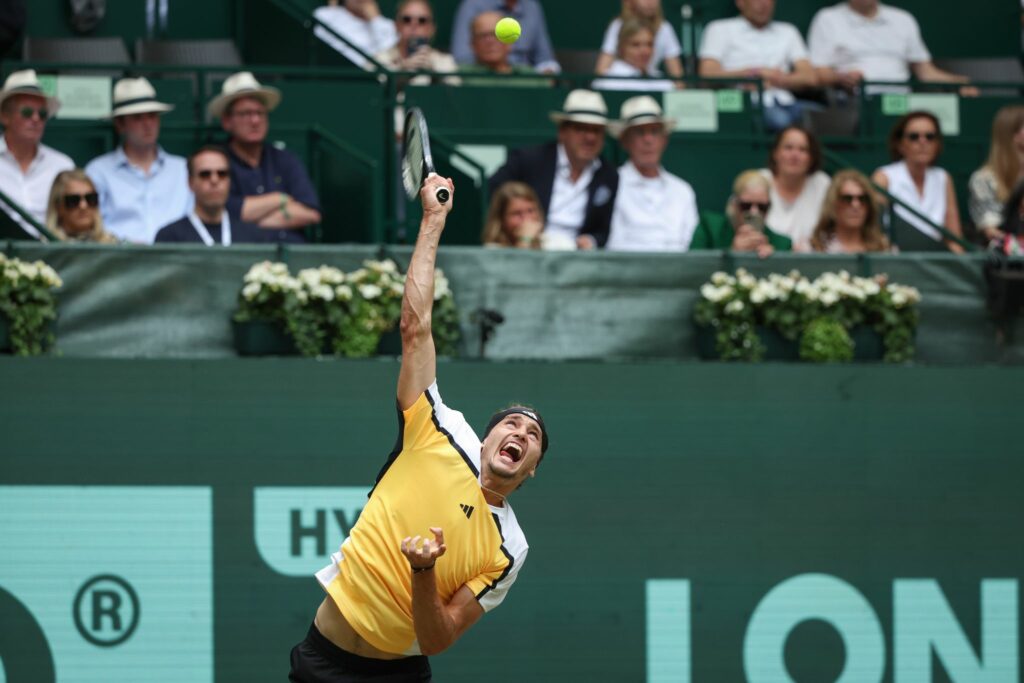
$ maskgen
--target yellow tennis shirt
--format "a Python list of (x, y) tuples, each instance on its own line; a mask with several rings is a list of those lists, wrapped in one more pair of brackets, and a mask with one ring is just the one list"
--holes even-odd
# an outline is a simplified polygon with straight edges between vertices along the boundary
[(468, 586), (486, 612), (501, 603), (524, 562), (529, 546), (507, 501), (503, 507), (489, 507), (480, 486), (480, 441), (461, 413), (445, 406), (434, 382), (412, 407), (399, 413), (399, 439), (351, 533), (317, 577), (354, 630), (374, 647), (386, 652), (411, 655), (420, 653), (412, 621), (411, 575), (409, 562), (400, 551), (401, 540), (410, 535), (433, 539), (430, 527), (442, 527), (448, 551), (437, 560), (434, 571), (439, 596), (447, 603), (462, 586)]

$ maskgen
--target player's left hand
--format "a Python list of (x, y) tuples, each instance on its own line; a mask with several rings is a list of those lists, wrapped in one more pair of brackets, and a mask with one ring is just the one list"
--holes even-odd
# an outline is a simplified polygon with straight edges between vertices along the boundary
[(445, 554), (446, 550), (442, 528), (436, 527), (430, 527), (430, 531), (434, 534), (434, 540), (424, 539), (420, 546), (421, 536), (407, 537), (401, 541), (400, 548), (413, 569), (432, 567), (438, 558)]

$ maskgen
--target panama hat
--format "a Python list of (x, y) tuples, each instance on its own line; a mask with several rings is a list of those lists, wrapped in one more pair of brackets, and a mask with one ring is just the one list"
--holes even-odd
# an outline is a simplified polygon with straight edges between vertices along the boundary
[(45, 99), (50, 118), (54, 116), (60, 108), (60, 101), (56, 97), (48, 96), (43, 90), (34, 69), (29, 69), (12, 72), (7, 78), (0, 93), (0, 108), (7, 98), (21, 94), (38, 96)]
[(263, 102), (269, 112), (277, 107), (281, 99), (281, 92), (275, 88), (261, 85), (251, 72), (237, 72), (226, 79), (223, 84), (221, 93), (208, 103), (208, 114), (213, 118), (219, 118), (232, 102), (243, 97), (253, 97)]
[(110, 117), (114, 117), (152, 112), (163, 113), (173, 110), (175, 106), (157, 101), (155, 90), (147, 78), (123, 78), (116, 83), (113, 90), (113, 107)]
[(594, 125), (605, 126), (609, 124), (607, 113), (607, 107), (603, 98), (599, 93), (583, 89), (577, 89), (570, 92), (565, 101), (561, 112), (551, 112), (550, 117), (552, 121), (558, 124), (568, 121)]
[(645, 95), (630, 98), (625, 101), (621, 107), (619, 119), (609, 125), (610, 132), (614, 137), (618, 138), (627, 130), (632, 127), (658, 123), (663, 125), (668, 133), (675, 127), (675, 119), (664, 117), (661, 107), (654, 98)]

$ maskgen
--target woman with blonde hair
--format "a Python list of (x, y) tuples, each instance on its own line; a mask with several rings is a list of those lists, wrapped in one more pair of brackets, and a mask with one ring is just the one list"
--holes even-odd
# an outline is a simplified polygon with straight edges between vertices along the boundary
[(653, 37), (653, 53), (650, 63), (650, 67), (656, 67), (663, 62), (665, 70), (673, 78), (681, 78), (684, 74), (681, 58), (682, 50), (678, 40), (672, 28), (664, 18), (660, 0), (622, 0), (622, 8), (620, 16), (613, 20), (606, 31), (595, 72), (601, 75), (613, 75), (608, 73), (619, 52), (620, 38), (620, 31), (624, 23), (630, 20), (634, 20), (649, 24)]
[(817, 252), (841, 254), (890, 251), (889, 241), (881, 230), (879, 218), (880, 212), (877, 198), (868, 178), (856, 170), (848, 169), (836, 174), (827, 192), (819, 221), (810, 239), (812, 249)]
[(490, 247), (510, 247), (522, 249), (541, 249), (541, 239), (544, 226), (544, 219), (539, 199), (531, 187), (521, 182), (509, 181), (500, 186), (492, 197), (482, 236), (482, 245)]
[(61, 172), (56, 176), (52, 185), (47, 205), (46, 228), (61, 241), (71, 241), (105, 243), (117, 243), (117, 239), (105, 231), (99, 208), (99, 198), (94, 183), (82, 169), (75, 169)]
[(1024, 179), (1024, 106), (1012, 105), (1001, 108), (993, 121), (989, 156), (986, 164), (972, 175), (969, 182), (969, 210), (971, 218), (977, 228), (990, 240), (1000, 238), (1003, 234), (1000, 228), (1006, 203), (1017, 184)]
[(634, 81), (621, 79), (603, 78), (595, 80), (591, 86), (596, 90), (620, 90), (665, 91), (675, 87), (672, 81), (662, 79), (656, 80), (640, 79), (646, 76), (661, 76), (653, 61), (655, 35), (649, 23), (635, 19), (628, 19), (621, 25), (616, 58), (604, 74), (605, 76), (628, 77), (638, 79)]

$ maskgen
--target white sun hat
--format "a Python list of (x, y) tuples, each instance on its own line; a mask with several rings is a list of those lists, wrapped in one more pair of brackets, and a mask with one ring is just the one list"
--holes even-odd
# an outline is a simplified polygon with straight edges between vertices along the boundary
[(594, 125), (605, 126), (609, 124), (607, 114), (608, 110), (603, 97), (598, 92), (582, 89), (577, 89), (570, 92), (566, 98), (561, 112), (551, 112), (550, 117), (552, 121), (558, 124), (565, 122), (574, 122)]
[(0, 108), (5, 100), (11, 97), (21, 94), (38, 96), (46, 100), (49, 117), (53, 117), (60, 108), (60, 102), (58, 98), (46, 94), (43, 90), (36, 73), (32, 68), (13, 72), (6, 79), (0, 94)]
[(173, 105), (157, 101), (155, 90), (147, 78), (125, 78), (118, 80), (113, 89), (113, 94), (111, 118), (133, 114), (149, 113), (153, 112), (164, 113), (174, 109)]
[(278, 89), (260, 84), (250, 71), (235, 73), (224, 81), (221, 93), (211, 100), (207, 109), (210, 118), (219, 118), (230, 104), (237, 99), (244, 97), (253, 97), (263, 102), (269, 112), (275, 109), (281, 101), (281, 93)]
[(664, 117), (661, 107), (655, 99), (650, 96), (644, 95), (627, 99), (622, 105), (619, 119), (609, 124), (609, 131), (614, 137), (619, 138), (627, 130), (632, 127), (658, 123), (664, 126), (667, 132), (670, 134), (676, 123), (675, 119)]

